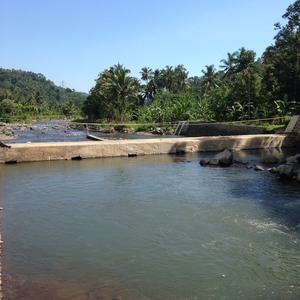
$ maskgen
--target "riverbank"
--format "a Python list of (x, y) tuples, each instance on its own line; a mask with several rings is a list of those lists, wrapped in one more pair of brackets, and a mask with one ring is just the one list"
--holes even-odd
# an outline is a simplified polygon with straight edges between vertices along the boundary
[(200, 152), (230, 150), (238, 150), (261, 149), (288, 147), (293, 146), (285, 134), (263, 134), (261, 135), (223, 136), (217, 136), (190, 138), (172, 138), (129, 140), (115, 140), (93, 141), (32, 143), (7, 143), (8, 147), (2, 147), (0, 153), (0, 163), (12, 163), (42, 161), (67, 160), (74, 160), (92, 158), (117, 157), (125, 156), (129, 157), (141, 155), (173, 154), (177, 153)]

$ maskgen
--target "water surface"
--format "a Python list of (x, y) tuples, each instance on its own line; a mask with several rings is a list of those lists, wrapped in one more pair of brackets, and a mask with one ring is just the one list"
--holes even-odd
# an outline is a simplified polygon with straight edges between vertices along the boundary
[[(4, 278), (3, 289), (7, 299), (227, 299), (300, 299), (299, 227), (300, 219), (300, 185), (295, 182), (280, 182), (274, 174), (249, 170), (244, 166), (224, 168), (200, 167), (199, 160), (204, 157), (212, 157), (214, 153), (182, 155), (166, 155), (125, 158), (111, 158), (71, 161), (29, 163), (0, 166), (0, 205), (5, 208), (1, 213), (2, 237), (4, 241), (2, 259)], [(235, 152), (235, 156), (256, 164), (263, 151)]]

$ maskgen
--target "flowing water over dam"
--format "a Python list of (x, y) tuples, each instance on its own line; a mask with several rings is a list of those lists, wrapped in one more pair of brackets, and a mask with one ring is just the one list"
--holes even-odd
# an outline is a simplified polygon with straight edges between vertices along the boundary
[[(32, 300), (63, 299), (229, 299), (300, 299), (300, 262), (299, 258), (300, 242), (300, 184), (292, 181), (280, 182), (275, 175), (267, 171), (257, 172), (244, 166), (226, 168), (200, 167), (199, 160), (204, 157), (212, 157), (215, 153), (196, 153), (177, 155), (163, 155), (96, 159), (76, 161), (61, 161), (0, 165), (0, 205), (5, 209), (1, 212), (3, 285), (5, 299), (28, 299)], [(266, 151), (237, 151), (234, 156), (255, 164)]]

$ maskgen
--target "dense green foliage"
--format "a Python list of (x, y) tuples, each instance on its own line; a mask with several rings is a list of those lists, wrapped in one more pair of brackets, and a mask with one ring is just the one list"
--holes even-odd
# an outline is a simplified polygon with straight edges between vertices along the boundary
[(8, 70), (0, 68), (0, 118), (15, 120), (20, 119), (26, 119), (38, 116), (48, 116), (59, 115), (63, 116), (80, 115), (82, 106), (85, 100), (84, 96), (77, 92), (68, 88), (58, 87), (51, 81), (46, 79), (44, 75), (31, 72), (27, 72), (19, 70)]
[[(261, 58), (257, 58), (255, 52), (242, 47), (233, 53), (227, 53), (227, 57), (220, 60), (219, 71), (212, 65), (206, 65), (199, 76), (189, 77), (188, 72), (182, 64), (175, 67), (167, 66), (163, 69), (152, 70), (148, 67), (143, 67), (140, 72), (141, 76), (140, 80), (129, 76), (130, 71), (119, 64), (99, 74), (96, 84), (84, 105), (84, 112), (90, 119), (100, 119), (104, 122), (119, 122), (136, 120), (140, 123), (155, 122), (175, 122), (179, 120), (205, 120), (228, 121), (239, 121), (271, 118), (300, 113), (300, 4), (299, 0), (288, 7), (286, 12), (282, 17), (288, 21), (286, 25), (275, 24), (275, 28), (278, 32), (274, 38), (274, 45), (267, 47)], [(115, 91), (108, 90), (105, 77), (108, 72)], [(135, 89), (130, 89), (130, 94), (125, 94), (121, 97), (121, 91), (127, 90), (132, 83)], [(123, 81), (119, 85), (119, 71), (123, 70)], [(128, 84), (124, 82), (127, 77)]]

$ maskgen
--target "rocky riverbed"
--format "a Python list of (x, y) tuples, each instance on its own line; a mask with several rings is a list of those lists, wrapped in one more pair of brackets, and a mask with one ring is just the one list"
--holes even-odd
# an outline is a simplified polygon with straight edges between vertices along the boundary
[(133, 129), (122, 126), (118, 126), (109, 129), (91, 125), (89, 125), (87, 129), (85, 124), (71, 124), (70, 120), (60, 120), (38, 121), (31, 124), (8, 124), (4, 123), (0, 124), (0, 138), (3, 142), (8, 141), (11, 143), (24, 143), (47, 142), (62, 142), (69, 141), (67, 142), (85, 141), (87, 132), (100, 137), (106, 140), (135, 139), (140, 139), (160, 137), (179, 137), (173, 135), (173, 131), (166, 132), (160, 128), (154, 128), (148, 132), (135, 132)]

